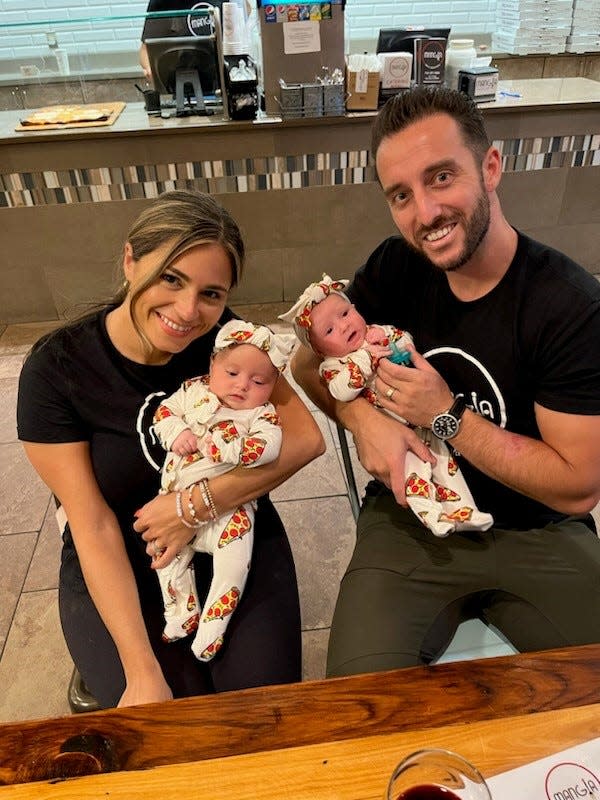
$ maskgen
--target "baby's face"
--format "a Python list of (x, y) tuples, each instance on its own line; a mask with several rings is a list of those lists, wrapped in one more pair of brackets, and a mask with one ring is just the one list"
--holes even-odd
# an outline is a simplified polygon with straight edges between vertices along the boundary
[(311, 325), (309, 332), (309, 336), (312, 347), (321, 355), (338, 357), (343, 356), (357, 349), (363, 344), (366, 333), (366, 323), (362, 317), (351, 304), (337, 294), (331, 294), (313, 308), (310, 315)]
[(259, 407), (269, 400), (279, 373), (265, 352), (250, 344), (239, 344), (231, 347), (216, 354), (212, 360), (209, 378), (209, 388), (221, 401), (225, 406), (235, 409), (250, 409)]

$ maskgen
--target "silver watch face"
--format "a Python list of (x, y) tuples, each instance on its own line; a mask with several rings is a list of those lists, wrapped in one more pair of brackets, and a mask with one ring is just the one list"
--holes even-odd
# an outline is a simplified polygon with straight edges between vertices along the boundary
[(454, 415), (447, 413), (442, 413), (435, 417), (432, 423), (432, 431), (434, 435), (440, 439), (445, 440), (453, 437), (458, 433), (460, 422)]

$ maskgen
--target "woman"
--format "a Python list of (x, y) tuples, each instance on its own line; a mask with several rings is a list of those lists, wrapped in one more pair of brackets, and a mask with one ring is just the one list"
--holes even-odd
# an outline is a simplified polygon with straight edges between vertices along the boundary
[[(209, 664), (200, 664), (191, 652), (189, 641), (162, 642), (162, 600), (154, 569), (166, 566), (193, 536), (191, 510), (176, 508), (173, 495), (156, 496), (164, 453), (152, 433), (151, 420), (161, 398), (173, 392), (184, 378), (206, 373), (218, 327), (233, 316), (226, 306), (228, 294), (240, 277), (245, 249), (238, 228), (230, 215), (206, 194), (170, 191), (151, 203), (134, 223), (123, 251), (124, 288), (110, 305), (40, 341), (24, 364), (19, 385), (18, 430), (31, 463), (62, 505), (69, 521), (64, 537), (59, 588), (61, 622), (70, 653), (87, 686), (102, 707), (123, 706), (258, 685), (294, 681), (300, 678), (300, 619), (294, 564), (285, 532), (272, 504), (264, 495), (258, 503), (254, 557), (244, 596), (231, 622), (227, 647)], [(279, 380), (272, 399), (282, 420), (284, 442), (278, 460), (250, 471), (239, 468), (209, 481), (210, 499), (220, 513), (270, 491), (323, 451), (323, 439), (309, 412), (284, 379)], [(210, 558), (198, 554), (195, 561), (199, 593), (210, 584)], [(196, 494), (195, 519), (208, 520), (212, 511)]]

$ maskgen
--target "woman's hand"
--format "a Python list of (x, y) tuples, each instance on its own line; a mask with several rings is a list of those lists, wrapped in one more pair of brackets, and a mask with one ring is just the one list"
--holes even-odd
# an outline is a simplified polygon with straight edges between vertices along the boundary
[(159, 495), (147, 503), (134, 514), (136, 518), (133, 527), (136, 532), (141, 534), (142, 538), (147, 544), (146, 551), (152, 558), (152, 569), (166, 567), (177, 555), (194, 537), (194, 531), (183, 525), (176, 512), (176, 497), (174, 492), (166, 495)]
[(118, 707), (132, 706), (147, 703), (167, 701), (173, 699), (173, 695), (171, 690), (165, 680), (161, 671), (158, 667), (154, 672), (147, 674), (134, 676), (132, 679), (128, 679), (126, 687), (119, 701)]

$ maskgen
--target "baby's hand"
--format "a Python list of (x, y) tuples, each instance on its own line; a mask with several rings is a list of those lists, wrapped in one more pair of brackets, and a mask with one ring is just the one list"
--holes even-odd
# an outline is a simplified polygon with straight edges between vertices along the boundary
[(367, 331), (365, 338), (366, 342), (370, 344), (379, 344), (386, 336), (384, 331), (381, 327), (377, 326), (371, 326)]
[(374, 358), (378, 360), (382, 358), (391, 354), (392, 350), (387, 346), (376, 344), (367, 344), (366, 349)]
[(197, 452), (198, 448), (198, 439), (189, 428), (181, 432), (174, 441), (171, 447), (172, 452), (180, 456), (191, 454)]

